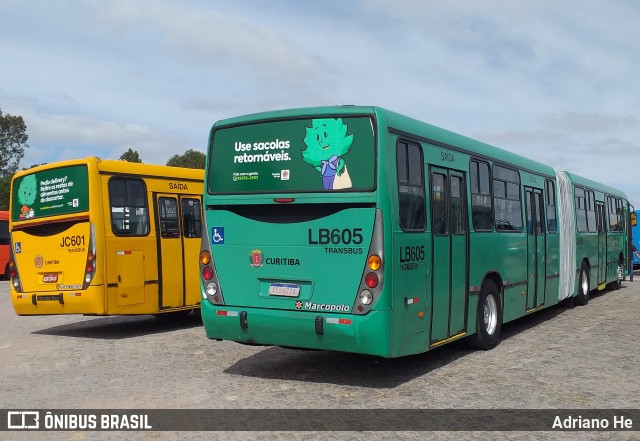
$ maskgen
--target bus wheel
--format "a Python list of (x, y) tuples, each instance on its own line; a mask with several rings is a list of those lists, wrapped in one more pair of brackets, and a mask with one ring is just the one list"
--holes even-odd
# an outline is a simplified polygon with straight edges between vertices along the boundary
[(623, 263), (619, 263), (617, 268), (617, 272), (616, 279), (611, 285), (613, 290), (618, 290), (622, 287), (622, 283), (624, 271)]
[(491, 349), (499, 343), (500, 339), (502, 319), (502, 312), (499, 289), (493, 281), (487, 280), (484, 284), (479, 296), (478, 303), (476, 323), (476, 333), (471, 336), (467, 339), (468, 344), (472, 347), (486, 350)]
[(589, 300), (589, 271), (587, 266), (583, 261), (580, 271), (579, 283), (578, 288), (578, 293), (574, 300), (577, 305), (583, 306), (587, 304)]
[(5, 268), (4, 276), (4, 280), (10, 280), (10, 271), (9, 264), (7, 264)]

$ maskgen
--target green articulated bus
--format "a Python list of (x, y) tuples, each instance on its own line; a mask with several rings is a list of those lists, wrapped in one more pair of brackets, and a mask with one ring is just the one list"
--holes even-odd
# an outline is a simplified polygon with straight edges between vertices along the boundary
[(378, 107), (339, 106), (275, 111), (218, 121), (212, 128), (208, 149), (204, 200), (205, 223), (200, 260), (202, 298), (201, 312), (207, 337), (250, 344), (343, 351), (393, 357), (421, 353), (464, 336), (473, 347), (489, 349), (499, 343), (502, 324), (572, 297), (579, 304), (587, 303), (590, 291), (607, 286), (618, 288), (628, 269), (629, 204), (622, 192), (500, 149)]

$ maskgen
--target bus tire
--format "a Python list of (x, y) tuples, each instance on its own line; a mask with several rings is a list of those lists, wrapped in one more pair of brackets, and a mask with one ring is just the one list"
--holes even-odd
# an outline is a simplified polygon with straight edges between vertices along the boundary
[(617, 268), (616, 279), (613, 283), (613, 290), (617, 290), (621, 289), (622, 285), (622, 282), (624, 274), (624, 262), (620, 261)]
[(500, 291), (493, 280), (486, 280), (479, 295), (476, 319), (476, 333), (466, 339), (468, 343), (472, 348), (487, 350), (494, 348), (500, 342), (502, 319), (502, 307), (500, 295)]
[(578, 288), (578, 292), (575, 298), (575, 304), (582, 306), (586, 305), (589, 300), (589, 281), (590, 277), (588, 267), (584, 261), (581, 266), (579, 280)]

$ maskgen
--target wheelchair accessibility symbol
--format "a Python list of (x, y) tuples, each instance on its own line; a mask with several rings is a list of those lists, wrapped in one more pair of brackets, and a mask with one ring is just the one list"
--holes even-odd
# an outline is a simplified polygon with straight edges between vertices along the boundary
[(224, 244), (224, 227), (212, 227), (211, 234), (211, 243), (214, 244)]

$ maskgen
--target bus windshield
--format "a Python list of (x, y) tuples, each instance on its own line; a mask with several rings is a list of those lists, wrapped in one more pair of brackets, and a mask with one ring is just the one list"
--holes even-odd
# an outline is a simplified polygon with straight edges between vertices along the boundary
[(214, 129), (210, 149), (208, 192), (212, 194), (232, 194), (321, 192), (329, 190), (358, 191), (372, 191), (375, 186), (375, 147), (373, 126), (370, 117), (355, 117), (273, 120)]
[(29, 174), (15, 179), (12, 197), (17, 203), (12, 203), (11, 215), (14, 222), (57, 215), (70, 214), (87, 211), (89, 207), (88, 192), (88, 173), (86, 165), (76, 165), (50, 169)]

